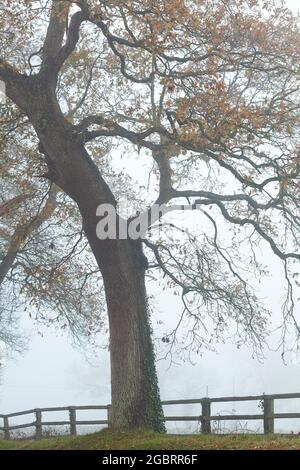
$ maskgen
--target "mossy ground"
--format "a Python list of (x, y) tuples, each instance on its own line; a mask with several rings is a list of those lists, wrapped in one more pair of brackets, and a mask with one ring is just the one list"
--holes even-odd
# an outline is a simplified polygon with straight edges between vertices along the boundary
[(0, 441), (0, 450), (220, 450), (224, 449), (231, 450), (249, 450), (270, 449), (274, 450), (289, 449), (300, 450), (300, 436), (284, 436), (272, 435), (268, 436), (252, 435), (212, 435), (208, 436), (200, 435), (162, 435), (154, 433), (142, 432), (117, 433), (106, 430), (97, 433), (83, 436), (73, 437), (69, 436), (59, 437), (53, 437), (36, 441), (32, 440), (14, 441)]

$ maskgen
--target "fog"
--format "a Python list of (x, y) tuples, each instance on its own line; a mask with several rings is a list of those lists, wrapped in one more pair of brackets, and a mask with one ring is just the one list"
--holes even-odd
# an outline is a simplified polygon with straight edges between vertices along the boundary
[[(97, 404), (110, 404), (110, 392), (109, 353), (104, 349), (99, 348), (95, 352), (82, 350), (73, 346), (72, 339), (65, 334), (37, 327), (26, 312), (22, 315), (21, 326), (32, 336), (27, 350), (23, 355), (6, 359), (0, 378), (0, 414), (39, 407)], [(172, 399), (199, 398), (204, 396), (251, 395), (266, 393), (281, 393), (300, 392), (300, 362), (296, 354), (287, 355), (285, 364), (281, 357), (281, 350), (275, 351), (277, 337), (275, 333), (270, 337), (270, 348), (265, 348), (265, 361), (259, 362), (253, 355), (251, 349), (244, 347), (237, 349), (235, 345), (228, 340), (224, 344), (216, 345), (217, 353), (208, 351), (201, 357), (193, 357), (193, 363), (181, 361), (179, 357), (173, 357), (174, 362), (170, 364), (170, 358), (158, 360), (157, 366), (162, 399)], [(271, 261), (272, 276), (263, 282), (260, 293), (272, 311), (273, 319), (280, 321), (280, 310), (284, 294), (283, 285), (283, 276), (279, 265), (276, 261)], [(165, 328), (174, 316), (180, 312), (178, 299), (170, 294), (162, 293), (158, 287), (151, 286), (150, 292), (155, 298), (155, 303), (163, 321), (163, 327), (156, 324), (158, 313), (154, 314), (153, 323), (154, 330), (159, 337), (160, 328)], [(214, 405), (213, 414), (224, 411), (228, 414), (236, 412), (257, 412), (257, 404), (247, 404), (230, 403)], [(300, 420), (287, 421), (278, 419), (275, 423), (275, 431), (300, 431)], [(187, 405), (183, 407), (168, 407), (165, 414), (200, 414), (199, 405)], [(295, 412), (300, 410), (300, 400), (283, 401), (276, 405), (275, 411)], [(260, 430), (258, 421), (242, 424), (253, 431)], [(176, 423), (168, 429), (178, 432), (183, 431), (184, 425)], [(298, 0), (290, 0), (286, 3), (292, 8), (297, 9)], [(186, 431), (196, 431), (197, 424), (185, 426)], [(157, 344), (157, 359), (161, 358), (162, 352)], [(101, 338), (100, 343), (104, 344), (105, 340)]]
[[(40, 329), (39, 334), (34, 332), (35, 327), (31, 320), (23, 318), (22, 326), (33, 334), (28, 350), (23, 356), (8, 360), (3, 370), (0, 391), (0, 406), (3, 413), (40, 407), (97, 404), (110, 404), (110, 388), (109, 355), (107, 350), (99, 348), (95, 352), (73, 348), (71, 338), (51, 330)], [(205, 352), (202, 357), (192, 356), (193, 363), (181, 361), (176, 355), (171, 358), (161, 359), (163, 352), (156, 342), (158, 372), (162, 399), (177, 399), (240, 395), (253, 395), (265, 393), (281, 393), (300, 392), (300, 360), (295, 354), (286, 356), (286, 364), (282, 361), (281, 350), (276, 352), (265, 347), (265, 361), (259, 362), (250, 348), (244, 347), (238, 349), (229, 339), (225, 344), (216, 345), (217, 352)], [(178, 298), (169, 293), (161, 293), (159, 287), (152, 287), (151, 292), (159, 309), (154, 315), (153, 320), (155, 336), (160, 336), (160, 329), (165, 328), (180, 311)], [(280, 309), (283, 295), (282, 278), (278, 265), (273, 261), (274, 273), (262, 284), (262, 289), (275, 318), (280, 319)], [(213, 414), (258, 413), (257, 402), (251, 403), (235, 403), (217, 404), (212, 407)], [(200, 405), (165, 406), (165, 415), (200, 415)], [(255, 421), (248, 423), (222, 423), (222, 430), (238, 430), (261, 431), (261, 423)], [(300, 420), (276, 420), (275, 431), (300, 432)], [(275, 411), (294, 412), (300, 408), (300, 400), (283, 400), (276, 404)], [(197, 430), (197, 423), (173, 423), (167, 427), (173, 432), (193, 432)], [(101, 419), (104, 415), (94, 412), (87, 415), (94, 419)], [(270, 347), (277, 345), (275, 332), (270, 338)], [(155, 324), (158, 318), (163, 321), (163, 326)], [(99, 338), (99, 344), (105, 344), (104, 338)]]

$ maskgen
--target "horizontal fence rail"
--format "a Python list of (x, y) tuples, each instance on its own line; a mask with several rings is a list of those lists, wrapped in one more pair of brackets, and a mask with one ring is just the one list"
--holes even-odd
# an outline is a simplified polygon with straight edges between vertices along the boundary
[[(180, 400), (170, 400), (162, 401), (163, 406), (195, 404), (201, 405), (201, 414), (194, 416), (165, 416), (163, 421), (196, 421), (201, 423), (201, 432), (205, 434), (211, 433), (211, 421), (244, 420), (263, 420), (264, 434), (274, 433), (274, 419), (289, 419), (300, 418), (300, 412), (290, 413), (274, 413), (274, 401), (284, 399), (300, 399), (300, 393), (287, 393), (283, 394), (244, 396), (238, 396), (190, 399)], [(11, 439), (11, 431), (23, 429), (31, 427), (35, 427), (35, 437), (38, 439), (42, 438), (42, 434), (43, 426), (69, 426), (71, 436), (77, 436), (77, 426), (86, 425), (102, 425), (110, 427), (111, 419), (111, 405), (91, 405), (87, 406), (52, 407), (32, 409), (8, 414), (0, 414), (0, 419), (2, 418), (3, 424), (0, 429), (4, 434), (5, 439)], [(211, 403), (234, 402), (244, 402), (247, 401), (261, 401), (262, 414), (211, 415)], [(106, 419), (102, 420), (77, 420), (76, 412), (84, 410), (106, 410)], [(67, 411), (69, 414), (69, 419), (60, 421), (42, 421), (42, 413), (59, 411)], [(34, 420), (25, 424), (13, 425), (9, 423), (10, 418), (17, 417), (30, 414), (34, 415)]]

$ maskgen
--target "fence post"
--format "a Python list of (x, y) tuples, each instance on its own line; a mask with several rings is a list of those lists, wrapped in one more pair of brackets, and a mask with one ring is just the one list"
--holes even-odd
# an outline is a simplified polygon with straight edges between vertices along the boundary
[(108, 405), (107, 406), (107, 415), (108, 427), (109, 429), (112, 428), (112, 405), (110, 404)]
[(72, 436), (76, 436), (77, 435), (76, 422), (76, 408), (74, 407), (69, 407), (69, 411), (70, 427), (70, 432)]
[(9, 440), (10, 438), (9, 424), (9, 420), (7, 416), (5, 416), (3, 417), (4, 427), (4, 435), (5, 439)]
[(201, 402), (202, 409), (201, 424), (201, 432), (204, 434), (210, 434), (211, 432), (211, 423), (209, 417), (210, 419), (211, 413), (211, 402), (209, 398), (203, 398)]
[(40, 409), (36, 409), (35, 412), (36, 420), (35, 425), (36, 429), (36, 433), (35, 438), (37, 439), (41, 439), (42, 437), (42, 412)]
[(263, 400), (264, 420), (264, 434), (267, 434), (274, 433), (274, 419), (272, 416), (274, 413), (274, 399), (270, 398), (264, 398)]

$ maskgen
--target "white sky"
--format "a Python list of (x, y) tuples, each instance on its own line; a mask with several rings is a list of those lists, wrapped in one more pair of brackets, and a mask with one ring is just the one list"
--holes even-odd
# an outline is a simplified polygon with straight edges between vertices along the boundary
[[(8, 362), (2, 372), (0, 388), (0, 412), (4, 413), (38, 407), (89, 404), (106, 404), (110, 402), (110, 394), (109, 361), (107, 352), (103, 351), (96, 357), (87, 359), (84, 354), (72, 348), (70, 340), (63, 336), (58, 337), (48, 329), (43, 336), (33, 335), (29, 350), (22, 356)], [(268, 352), (264, 365), (251, 358), (251, 352), (245, 348), (238, 351), (233, 345), (228, 344), (218, 348), (219, 354), (207, 353), (194, 365), (186, 363), (169, 368), (168, 361), (161, 361), (158, 365), (162, 399), (191, 398), (206, 396), (207, 387), (210, 396), (241, 394), (279, 393), (300, 391), (300, 365), (290, 362), (285, 366), (281, 360), (280, 353)], [(263, 285), (275, 315), (279, 314), (282, 297), (282, 278), (277, 274)], [(178, 310), (177, 304), (178, 300), (169, 295), (157, 295), (157, 304), (166, 322), (170, 311)], [(294, 420), (293, 424), (276, 422), (277, 429), (300, 430), (300, 420)], [(295, 10), (300, 9), (299, 0), (287, 0), (287, 5)], [(28, 319), (23, 320), (25, 328), (33, 328)], [(181, 411), (194, 413), (195, 409), (188, 408)], [(288, 411), (289, 406), (286, 402), (284, 410)], [(179, 410), (173, 409), (174, 414), (180, 414)], [(228, 404), (230, 411), (235, 405)], [(174, 431), (181, 427), (175, 425)], [(243, 409), (240, 405), (239, 412)]]

